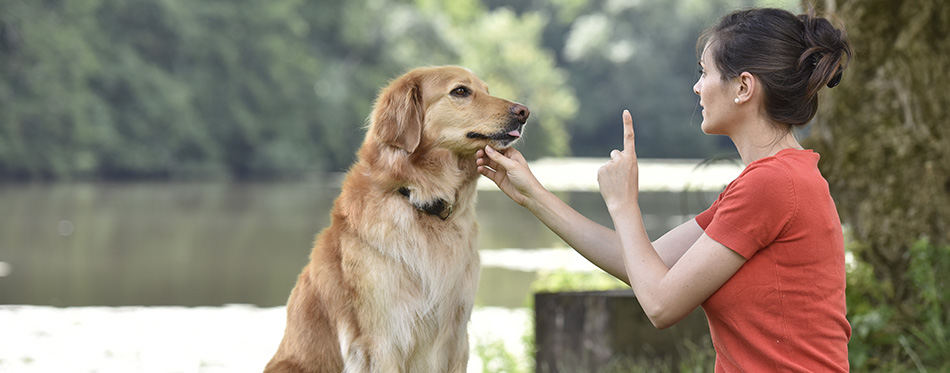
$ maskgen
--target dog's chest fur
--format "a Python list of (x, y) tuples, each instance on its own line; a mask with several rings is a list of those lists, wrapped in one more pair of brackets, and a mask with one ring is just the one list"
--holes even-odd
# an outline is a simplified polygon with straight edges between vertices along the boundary
[[(479, 275), (479, 260), (476, 248), (477, 224), (475, 213), (475, 187), (477, 176), (471, 170), (440, 166), (441, 174), (411, 175), (439, 180), (406, 181), (403, 185), (378, 182), (380, 172), (387, 173), (399, 167), (375, 167), (361, 162), (351, 170), (335, 209), (351, 227), (341, 239), (341, 263), (344, 279), (354, 291), (355, 326), (348, 321), (338, 325), (340, 341), (344, 357), (353, 353), (349, 349), (361, 347), (352, 343), (360, 333), (377, 334), (372, 340), (389, 340), (407, 365), (398, 368), (416, 367), (418, 371), (430, 371), (432, 362), (445, 361), (459, 353), (444, 346), (451, 340), (466, 340), (465, 334)], [(425, 203), (427, 199), (441, 199), (453, 205), (453, 213), (445, 219), (418, 209), (416, 205)], [(411, 192), (409, 196), (402, 195), (399, 188), (409, 188)], [(390, 179), (393, 175), (384, 175), (383, 179)]]

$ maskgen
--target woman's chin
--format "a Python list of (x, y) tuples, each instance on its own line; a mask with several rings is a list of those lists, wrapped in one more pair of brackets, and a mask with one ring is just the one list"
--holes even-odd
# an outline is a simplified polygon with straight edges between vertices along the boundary
[(721, 128), (709, 123), (705, 118), (701, 124), (701, 128), (704, 133), (708, 135), (725, 135)]

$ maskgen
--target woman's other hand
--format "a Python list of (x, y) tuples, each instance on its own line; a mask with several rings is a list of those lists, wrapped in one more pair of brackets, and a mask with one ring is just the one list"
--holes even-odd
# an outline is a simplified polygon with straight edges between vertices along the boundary
[(601, 193), (607, 206), (610, 211), (627, 207), (634, 206), (638, 203), (638, 170), (637, 157), (635, 151), (633, 123), (631, 115), (628, 110), (623, 111), (623, 150), (613, 150), (610, 154), (611, 159), (598, 170), (598, 181)]

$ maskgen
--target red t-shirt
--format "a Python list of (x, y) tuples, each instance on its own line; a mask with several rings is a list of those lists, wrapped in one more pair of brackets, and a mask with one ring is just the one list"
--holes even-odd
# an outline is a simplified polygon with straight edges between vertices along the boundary
[(810, 150), (785, 149), (775, 155), (752, 162), (719, 196), (712, 206), (694, 218), (708, 236), (746, 258), (747, 262), (720, 288), (703, 303), (716, 353), (716, 372), (833, 371), (847, 372), (849, 368), (847, 346), (852, 329), (846, 318), (845, 278), (845, 258), (841, 224), (826, 181), (817, 170), (819, 155)]

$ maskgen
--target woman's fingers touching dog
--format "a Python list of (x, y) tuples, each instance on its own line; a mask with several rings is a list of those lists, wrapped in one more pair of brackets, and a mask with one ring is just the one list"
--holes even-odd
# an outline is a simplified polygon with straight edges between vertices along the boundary
[(520, 205), (524, 205), (534, 189), (542, 187), (532, 174), (525, 159), (520, 152), (511, 147), (501, 150), (496, 150), (490, 147), (486, 147), (476, 153), (479, 173), (489, 178), (507, 195)]
[(486, 154), (484, 150), (478, 150), (476, 153), (476, 161), (477, 169), (478, 173), (490, 178), (494, 180), (494, 171), (498, 168), (498, 164), (490, 159)]

